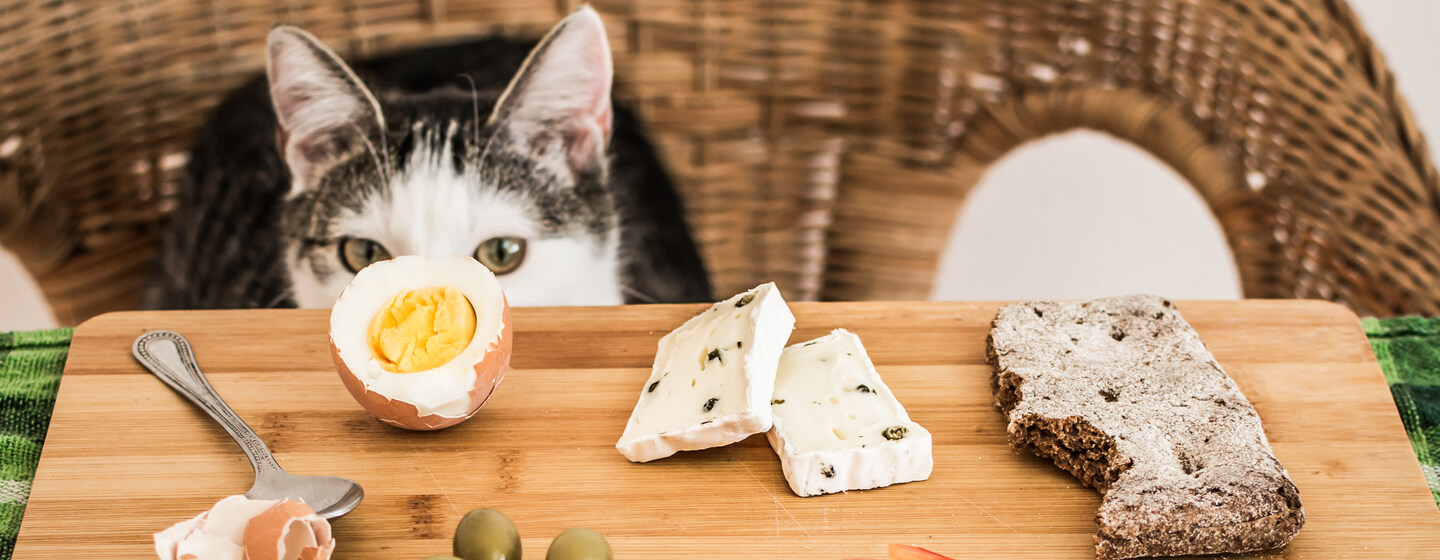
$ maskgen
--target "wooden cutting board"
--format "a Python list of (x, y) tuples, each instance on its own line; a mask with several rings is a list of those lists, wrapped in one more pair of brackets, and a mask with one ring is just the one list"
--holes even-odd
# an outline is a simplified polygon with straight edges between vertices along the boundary
[[(935, 467), (930, 481), (846, 494), (799, 499), (787, 489), (777, 458), (759, 435), (731, 447), (686, 453), (650, 464), (630, 464), (613, 447), (646, 378), (657, 339), (704, 306), (516, 309), (513, 366), (495, 399), (468, 423), (440, 432), (415, 433), (384, 426), (355, 405), (332, 369), (325, 311), (143, 312), (105, 315), (78, 328), (14, 558), (153, 558), (151, 534), (250, 487), (252, 472), (236, 445), (207, 417), (137, 365), (128, 353), (133, 338), (150, 329), (172, 329), (188, 336), (213, 385), (274, 450), (281, 464), (294, 473), (345, 476), (363, 484), (367, 496), (357, 510), (334, 523), (339, 559), (414, 559), (447, 552), (458, 517), (474, 507), (493, 507), (508, 513), (520, 528), (528, 558), (541, 559), (550, 539), (568, 527), (589, 527), (604, 533), (621, 559), (884, 558), (887, 543), (911, 543), (958, 558), (1093, 558), (1092, 537), (1099, 496), (1047, 462), (1009, 452), (1002, 417), (990, 403), (990, 369), (984, 362), (985, 335), (998, 303), (797, 303), (795, 343), (843, 326), (861, 335), (881, 373), (916, 421), (933, 431)], [(1427, 490), (1379, 369), (1354, 314), (1333, 304), (1300, 301), (1184, 302), (1179, 307), (1257, 408), (1276, 452), (1298, 485), (1309, 522), (1288, 549), (1254, 558), (1434, 558), (1440, 554), (1440, 513)]]

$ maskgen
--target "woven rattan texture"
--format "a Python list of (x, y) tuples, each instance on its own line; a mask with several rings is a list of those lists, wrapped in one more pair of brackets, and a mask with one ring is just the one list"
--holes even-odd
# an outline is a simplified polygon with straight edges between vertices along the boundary
[[(1238, 261), (1246, 296), (1334, 298), (1365, 314), (1440, 313), (1440, 213), (1428, 150), (1382, 59), (1347, 7), (1337, 0), (909, 0), (600, 0), (617, 58), (618, 96), (636, 106), (649, 122), (680, 182), (690, 218), (721, 295), (773, 278), (795, 299), (925, 298), (962, 198), (990, 164), (1022, 142), (1077, 126), (1104, 130), (1144, 148), (1177, 169), (1202, 194), (1222, 223)], [(275, 22), (301, 24), (347, 56), (362, 56), (481, 33), (537, 36), (578, 3), (570, 1), (380, 0), (309, 1), (233, 0), (0, 0), (0, 242), (22, 256), (64, 323), (135, 305), (196, 124), (223, 93), (263, 67), (262, 41)]]

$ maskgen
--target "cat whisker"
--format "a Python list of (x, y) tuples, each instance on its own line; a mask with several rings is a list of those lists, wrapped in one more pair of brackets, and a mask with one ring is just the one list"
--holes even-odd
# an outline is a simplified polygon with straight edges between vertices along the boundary
[[(489, 137), (480, 151), (477, 160), (483, 162), (490, 152), (493, 144), (501, 137), (506, 136), (498, 132), (504, 129), (510, 122), (513, 112), (510, 112), (502, 115), (498, 106), (499, 103), (504, 103), (506, 95), (502, 93), (500, 100), (497, 101), (497, 108), (487, 120), (487, 124), (494, 124), (496, 132)], [(507, 88), (506, 93), (510, 92)], [(496, 119), (497, 115), (501, 118)]]
[[(364, 140), (367, 150), (375, 164), (379, 170), (383, 180), (387, 183), (391, 182), (392, 169), (390, 165), (388, 150), (384, 154), (384, 161), (377, 152), (376, 147), (369, 137), (354, 122), (349, 125), (354, 128), (357, 135)], [(382, 143), (385, 142), (383, 131), (380, 136)]]
[(293, 298), (294, 294), (294, 288), (291, 287), (279, 293), (271, 302), (261, 308), (276, 308), (288, 298)]
[(625, 285), (621, 285), (621, 289), (623, 293), (645, 303), (659, 303), (658, 299), (647, 295), (634, 288)]
[(474, 115), (473, 128), (474, 135), (473, 144), (478, 146), (480, 141), (481, 127), (481, 122), (479, 117), (480, 111), (478, 101), (478, 88), (473, 77), (468, 74), (460, 74), (460, 76), (466, 79), (470, 86), (472, 93), (472, 106)]
[[(393, 176), (394, 168), (391, 154), (388, 148), (388, 143), (386, 127), (382, 124), (378, 134), (380, 139), (381, 147), (381, 152), (384, 157), (386, 182), (390, 181), (389, 177)], [(370, 148), (373, 150), (373, 146)]]

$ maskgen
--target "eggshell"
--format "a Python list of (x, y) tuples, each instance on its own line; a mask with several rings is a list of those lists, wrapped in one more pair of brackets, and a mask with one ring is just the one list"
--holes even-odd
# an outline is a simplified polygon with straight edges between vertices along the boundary
[(244, 537), (246, 560), (296, 560), (329, 558), (335, 546), (328, 523), (302, 502), (284, 499), (250, 520), (246, 526)]
[(512, 331), (508, 301), (501, 310), (502, 323), (501, 330), (486, 350), (484, 358), (473, 366), (477, 376), (474, 386), (469, 392), (469, 412), (462, 416), (422, 415), (414, 404), (401, 400), (395, 400), (367, 388), (341, 358), (338, 346), (331, 340), (332, 358), (346, 388), (362, 407), (383, 422), (399, 427), (418, 431), (437, 430), (458, 424), (472, 417), (491, 397), (503, 379), (509, 364), (513, 342)]
[(330, 558), (335, 546), (328, 523), (303, 502), (296, 500), (253, 500), (237, 494), (221, 500), (209, 510), (172, 526), (154, 535), (156, 553), (161, 560), (325, 560)]

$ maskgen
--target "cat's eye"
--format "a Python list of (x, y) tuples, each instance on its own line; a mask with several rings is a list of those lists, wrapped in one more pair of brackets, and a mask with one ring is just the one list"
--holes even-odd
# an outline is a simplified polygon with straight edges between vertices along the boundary
[(526, 240), (518, 237), (495, 237), (482, 242), (475, 252), (475, 258), (497, 275), (503, 275), (512, 272), (518, 268), (524, 260), (526, 252)]
[(343, 264), (351, 273), (357, 273), (362, 269), (375, 262), (392, 259), (390, 253), (379, 243), (373, 240), (362, 238), (346, 238), (341, 240), (339, 246), (340, 257)]

